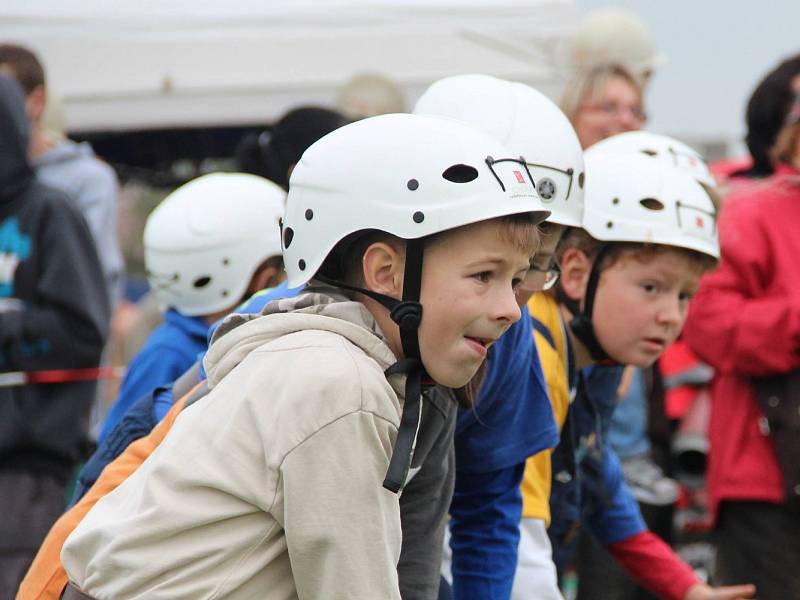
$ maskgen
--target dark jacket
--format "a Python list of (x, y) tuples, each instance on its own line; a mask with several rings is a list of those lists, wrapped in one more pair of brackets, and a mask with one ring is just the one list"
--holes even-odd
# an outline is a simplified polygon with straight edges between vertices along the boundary
[[(98, 366), (107, 333), (110, 314), (101, 267), (86, 224), (61, 193), (46, 187), (36, 181), (27, 157), (29, 130), (22, 91), (13, 79), (0, 75), (0, 372), (72, 369)], [(95, 382), (76, 382), (0, 387), (0, 465), (4, 468), (45, 471), (66, 479), (85, 441), (90, 409), (94, 396)]]

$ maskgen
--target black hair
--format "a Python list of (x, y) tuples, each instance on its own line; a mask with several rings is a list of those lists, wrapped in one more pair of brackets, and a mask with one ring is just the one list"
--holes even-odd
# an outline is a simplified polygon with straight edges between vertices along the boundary
[(765, 76), (752, 93), (747, 105), (746, 114), (747, 134), (745, 140), (754, 164), (748, 169), (735, 173), (733, 175), (754, 178), (765, 177), (774, 173), (774, 165), (770, 155), (778, 134), (782, 128), (795, 96), (792, 89), (792, 81), (800, 72), (800, 53), (785, 60)]
[(260, 175), (288, 190), (289, 171), (298, 161), (307, 148), (324, 136), (347, 123), (346, 118), (336, 111), (319, 107), (301, 107), (289, 111), (274, 124), (269, 131), (250, 134), (242, 139), (236, 150), (235, 158), (239, 171)]

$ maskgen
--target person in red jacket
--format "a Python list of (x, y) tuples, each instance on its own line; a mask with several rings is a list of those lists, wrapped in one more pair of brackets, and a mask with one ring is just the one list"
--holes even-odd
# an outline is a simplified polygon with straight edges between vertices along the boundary
[[(765, 384), (781, 386), (800, 377), (800, 196), (800, 100), (796, 102), (785, 128), (779, 135), (773, 154), (777, 164), (774, 175), (731, 196), (724, 205), (719, 222), (721, 261), (717, 270), (705, 277), (691, 306), (684, 336), (693, 350), (717, 371), (712, 386), (708, 487), (717, 536), (717, 583), (727, 585), (745, 581), (756, 583), (760, 600), (800, 598), (800, 484), (797, 466), (800, 462), (800, 436), (797, 432), (799, 394), (762, 393)], [(782, 420), (774, 415), (787, 407)], [(794, 438), (785, 443), (787, 430)]]

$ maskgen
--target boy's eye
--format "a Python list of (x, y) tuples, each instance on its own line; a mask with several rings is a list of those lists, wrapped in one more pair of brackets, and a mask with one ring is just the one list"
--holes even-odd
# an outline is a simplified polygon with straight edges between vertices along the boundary
[(680, 292), (679, 297), (680, 301), (684, 301), (686, 302), (690, 301), (693, 297), (695, 293), (689, 292)]
[(491, 272), (489, 271), (484, 271), (477, 273), (473, 274), (473, 278), (477, 279), (482, 282), (488, 282), (491, 276)]
[(524, 280), (523, 278), (514, 278), (512, 281), (512, 290), (516, 293)]
[(652, 283), (643, 283), (642, 282), (641, 287), (646, 293), (655, 293), (658, 289), (656, 284)]

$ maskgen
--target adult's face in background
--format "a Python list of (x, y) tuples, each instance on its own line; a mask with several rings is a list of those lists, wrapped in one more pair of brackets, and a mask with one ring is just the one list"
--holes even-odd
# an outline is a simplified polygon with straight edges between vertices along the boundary
[(578, 107), (573, 124), (581, 144), (584, 149), (610, 136), (629, 131), (640, 129), (646, 123), (646, 116), (644, 112), (641, 95), (638, 89), (623, 77), (616, 75), (611, 75), (601, 90)]

